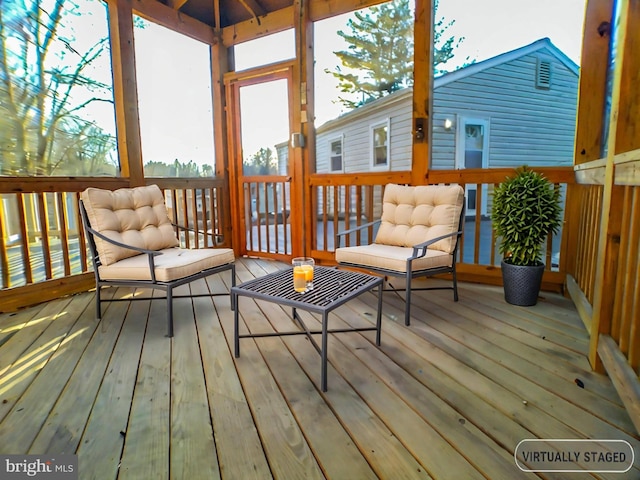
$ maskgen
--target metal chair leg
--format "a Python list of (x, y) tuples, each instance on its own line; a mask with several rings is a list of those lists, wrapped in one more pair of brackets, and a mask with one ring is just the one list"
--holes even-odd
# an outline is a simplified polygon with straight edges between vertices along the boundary
[(405, 306), (405, 325), (408, 326), (410, 325), (410, 318), (411, 296), (411, 271), (407, 269), (406, 279), (406, 283)]
[(167, 306), (168, 332), (167, 337), (173, 337), (173, 304), (172, 306), (173, 295), (172, 288), (167, 288)]

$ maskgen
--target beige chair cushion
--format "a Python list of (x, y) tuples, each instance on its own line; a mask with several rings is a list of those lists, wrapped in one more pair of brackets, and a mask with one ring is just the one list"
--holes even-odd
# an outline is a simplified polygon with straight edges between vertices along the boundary
[[(130, 188), (125, 188), (113, 191), (94, 188), (87, 188), (81, 195), (91, 227), (106, 236), (121, 243), (151, 250), (160, 250), (178, 246), (179, 242), (169, 219), (164, 201), (163, 193), (157, 185)], [(139, 255), (139, 252), (119, 247), (104, 241), (96, 237), (95, 241), (97, 250), (101, 261), (104, 266), (108, 266), (128, 257)]]
[[(235, 258), (233, 250), (225, 248), (211, 249), (188, 249), (171, 248), (161, 250), (162, 254), (155, 257), (155, 274), (157, 280), (165, 282), (183, 278), (210, 268), (234, 262)], [(146, 254), (126, 258), (107, 266), (99, 266), (100, 277), (104, 280), (151, 280), (148, 258)]]
[[(364, 246), (345, 247), (336, 249), (335, 254), (336, 261), (340, 263), (347, 263), (395, 271), (405, 273), (406, 271), (406, 261), (413, 253), (413, 249), (408, 247), (391, 246), (375, 244)], [(425, 257), (417, 259), (412, 262), (412, 271), (427, 269), (438, 267), (452, 267), (453, 256), (438, 250), (429, 250), (428, 248)]]
[[(411, 247), (436, 237), (457, 231), (463, 205), (464, 191), (460, 185), (453, 185), (405, 186), (394, 184), (388, 184), (385, 188), (383, 200), (383, 209), (380, 227), (374, 241), (375, 244)], [(456, 236), (435, 243), (428, 248), (451, 254), (456, 246)]]

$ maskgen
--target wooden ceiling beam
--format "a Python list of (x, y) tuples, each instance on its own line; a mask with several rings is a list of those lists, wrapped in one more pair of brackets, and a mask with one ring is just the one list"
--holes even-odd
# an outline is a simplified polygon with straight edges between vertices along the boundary
[(187, 15), (185, 15), (163, 4), (156, 0), (135, 0), (133, 9), (135, 13), (148, 20), (207, 44), (213, 45), (216, 41), (213, 28), (206, 24)]
[(188, 0), (167, 0), (167, 6), (175, 10), (178, 10), (188, 2)]
[(216, 31), (219, 32), (221, 29), (221, 17), (220, 0), (214, 0), (213, 5), (214, 3), (214, 23)]
[[(224, 28), (222, 36), (223, 44), (227, 47), (266, 35), (293, 28), (295, 15), (294, 7), (292, 6), (261, 15), (257, 14), (257, 18), (238, 23)], [(380, 4), (386, 0), (311, 0), (309, 4), (309, 16), (312, 21), (316, 21), (352, 11)], [(245, 2), (253, 2), (253, 0), (241, 0)]]

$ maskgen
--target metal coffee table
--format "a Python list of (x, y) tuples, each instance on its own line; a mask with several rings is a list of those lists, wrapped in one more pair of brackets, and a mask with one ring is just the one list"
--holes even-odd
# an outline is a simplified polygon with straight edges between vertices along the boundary
[[(324, 267), (314, 267), (314, 289), (303, 294), (296, 292), (293, 287), (293, 276), (291, 268), (269, 274), (262, 277), (231, 287), (231, 303), (234, 307), (234, 342), (236, 358), (240, 356), (240, 338), (248, 338), (291, 335), (306, 335), (321, 356), (321, 390), (327, 392), (327, 345), (328, 333), (336, 333), (358, 331), (376, 331), (376, 345), (380, 346), (383, 278), (355, 272)], [(286, 306), (292, 307), (292, 316), (302, 329), (293, 331), (249, 334), (239, 334), (239, 304), (237, 299), (242, 296), (263, 300)], [(328, 329), (328, 316), (331, 311), (363, 293), (377, 288), (378, 296), (376, 327)], [(310, 331), (298, 314), (297, 309), (322, 314), (322, 330)], [(313, 339), (312, 334), (322, 334), (321, 346)]]

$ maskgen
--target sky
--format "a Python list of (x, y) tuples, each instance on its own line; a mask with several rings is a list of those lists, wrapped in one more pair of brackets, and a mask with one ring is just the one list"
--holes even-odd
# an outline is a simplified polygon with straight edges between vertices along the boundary
[[(208, 46), (154, 24), (140, 30), (136, 29), (136, 61), (138, 68), (138, 92), (141, 114), (141, 131), (145, 160), (171, 162), (176, 158), (185, 161), (194, 160), (197, 164), (213, 163), (212, 113), (204, 104), (210, 100), (209, 58)], [(455, 21), (445, 36), (464, 37), (451, 66), (451, 70), (468, 58), (481, 61), (547, 37), (572, 60), (579, 64), (585, 0), (440, 0), (437, 17)], [(334, 70), (338, 61), (333, 52), (348, 47), (335, 32), (345, 27), (349, 14), (318, 22), (315, 27), (316, 51), (316, 126), (345, 112), (337, 101), (337, 81), (330, 75), (323, 73), (326, 68)], [(287, 139), (286, 127), (281, 120), (269, 122), (277, 111), (277, 118), (282, 118), (282, 95), (262, 95), (250, 112), (251, 118), (244, 122), (249, 133), (244, 138), (245, 157), (250, 156), (263, 146), (272, 146)], [(237, 69), (261, 65), (294, 57), (294, 34), (290, 31), (259, 39), (259, 43), (249, 43), (236, 47)]]

